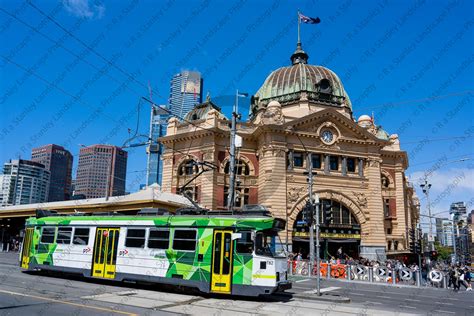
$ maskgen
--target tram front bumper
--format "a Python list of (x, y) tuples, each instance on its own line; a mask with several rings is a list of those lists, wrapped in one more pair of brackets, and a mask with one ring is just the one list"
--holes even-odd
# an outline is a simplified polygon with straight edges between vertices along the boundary
[(279, 282), (277, 288), (276, 292), (282, 292), (286, 290), (288, 290), (292, 288), (292, 282), (290, 281), (281, 281), (283, 282)]

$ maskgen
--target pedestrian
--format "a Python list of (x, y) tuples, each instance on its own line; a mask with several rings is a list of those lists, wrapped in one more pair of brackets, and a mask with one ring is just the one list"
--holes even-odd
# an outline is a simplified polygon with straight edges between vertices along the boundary
[(459, 291), (460, 287), (460, 283), (459, 285), (460, 279), (460, 272), (458, 267), (454, 267), (453, 269), (452, 276), (452, 281), (454, 289), (455, 292)]
[(470, 268), (466, 268), (465, 275), (465, 281), (466, 281), (468, 286), (466, 290), (467, 291), (472, 291), (472, 282), (471, 284), (472, 278), (472, 274), (469, 269)]
[(339, 259), (343, 259), (343, 252), (342, 247), (339, 247), (337, 251), (337, 258)]

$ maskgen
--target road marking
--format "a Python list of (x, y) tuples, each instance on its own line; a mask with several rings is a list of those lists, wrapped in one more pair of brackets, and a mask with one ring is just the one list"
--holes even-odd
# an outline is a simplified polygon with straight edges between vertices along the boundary
[[(340, 289), (340, 287), (326, 287), (328, 288), (324, 288), (320, 289), (320, 292), (323, 293), (336, 290)], [(304, 292), (307, 293), (314, 293), (317, 291), (314, 289), (307, 291)]]
[(299, 280), (295, 281), (296, 283), (305, 282), (310, 280), (312, 279), (302, 279), (304, 280)]
[(454, 305), (452, 303), (440, 302), (439, 303), (439, 304), (444, 305)]
[(416, 307), (404, 305), (405, 306), (399, 306), (403, 308), (416, 309)]
[(382, 303), (378, 302), (368, 301), (364, 302), (367, 303), (377, 305), (382, 305)]
[(408, 301), (421, 302), (421, 300), (415, 299), (406, 298), (405, 300)]
[(364, 296), (367, 296), (365, 294), (355, 293), (350, 293), (350, 295)]
[[(382, 298), (389, 299), (392, 297), (386, 296), (377, 296), (375, 297)], [(358, 295), (365, 296), (364, 294), (356, 294)], [(355, 294), (354, 292), (353, 294)]]
[(455, 314), (455, 312), (440, 310), (434, 310), (433, 312), (447, 313), (451, 314)]
[(81, 304), (64, 301), (59, 300), (40, 296), (26, 294), (8, 291), (2, 290), (0, 290), (0, 293), (4, 293), (7, 294), (33, 298), (43, 300), (69, 305), (75, 306), (92, 309), (109, 312), (118, 314), (122, 314), (132, 316), (137, 316), (137, 314), (126, 312), (105, 308), (93, 306), (89, 306)]
[(340, 287), (329, 287), (327, 288), (323, 288), (319, 291), (322, 293), (336, 290), (340, 289)]

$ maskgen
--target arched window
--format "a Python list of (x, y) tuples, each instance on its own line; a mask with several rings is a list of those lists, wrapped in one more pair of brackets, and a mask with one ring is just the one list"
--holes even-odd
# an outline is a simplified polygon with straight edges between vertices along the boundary
[(185, 194), (189, 197), (193, 199), (194, 201), (199, 202), (198, 199), (199, 196), (198, 191), (198, 186), (196, 182), (196, 179), (190, 183), (188, 182), (193, 176), (199, 172), (199, 167), (194, 159), (187, 159), (180, 164), (177, 171), (178, 175), (177, 180), (177, 187), (180, 188), (187, 183), (185, 190)]
[[(236, 208), (240, 208), (244, 205), (249, 204), (250, 189), (245, 181), (245, 177), (250, 175), (250, 169), (247, 163), (242, 160), (238, 159), (235, 162), (235, 171), (236, 177), (235, 182), (234, 205)], [(224, 173), (227, 175), (225, 179), (224, 194), (224, 202), (226, 206), (228, 202), (229, 193), (230, 169), (230, 160), (225, 165), (224, 169)]]
[[(236, 175), (250, 175), (250, 170), (248, 165), (243, 161), (239, 159), (238, 158), (235, 162), (235, 168)], [(225, 174), (230, 174), (230, 161), (228, 161), (225, 166), (224, 171)]]
[(193, 159), (190, 159), (183, 161), (179, 167), (178, 168), (178, 174), (179, 176), (188, 175), (192, 175), (198, 173), (199, 169), (197, 164)]
[(390, 186), (390, 182), (389, 178), (385, 175), (383, 173), (381, 176), (381, 182), (382, 188), (389, 188)]

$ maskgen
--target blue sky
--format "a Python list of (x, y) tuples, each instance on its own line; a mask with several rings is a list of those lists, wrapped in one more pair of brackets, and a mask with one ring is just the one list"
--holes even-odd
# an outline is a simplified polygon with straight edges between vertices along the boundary
[[(416, 185), (426, 170), (431, 170), (433, 213), (446, 211), (451, 202), (461, 200), (474, 204), (474, 173), (473, 64), (474, 60), (473, 3), (469, 1), (366, 1), (358, 0), (336, 1), (156, 1), (142, 0), (120, 1), (78, 0), (56, 1), (50, 0), (33, 2), (36, 7), (49, 15), (71, 34), (68, 34), (25, 1), (2, 0), (1, 8), (62, 45), (55, 44), (4, 12), (0, 12), (1, 48), (1, 103), (0, 161), (18, 157), (29, 158), (32, 147), (53, 143), (65, 145), (75, 156), (75, 168), (80, 144), (108, 143), (121, 146), (128, 136), (128, 128), (134, 130), (137, 123), (137, 106), (140, 96), (147, 96), (147, 82), (153, 87), (153, 98), (156, 103), (167, 103), (170, 77), (184, 68), (203, 72), (205, 94), (208, 90), (212, 97), (231, 96), (237, 89), (254, 94), (272, 70), (287, 65), (296, 43), (296, 12), (298, 8), (306, 15), (321, 18), (321, 25), (301, 25), (303, 47), (310, 56), (309, 62), (329, 67), (340, 76), (352, 101), (355, 116), (374, 113), (375, 121), (390, 133), (399, 133), (402, 148), (409, 153), (410, 166), (408, 173)], [(135, 191), (144, 180), (146, 161), (145, 148), (130, 150), (128, 169), (128, 191)], [(147, 134), (149, 110), (146, 104), (140, 104), (139, 133)], [(232, 98), (224, 97), (221, 106), (229, 113)], [(73, 38), (71, 33), (96, 51), (97, 56)], [(129, 80), (126, 74), (135, 73), (135, 80)], [(245, 114), (248, 110), (246, 104), (240, 107)], [(472, 159), (462, 162), (457, 161), (465, 157)], [(105, 60), (112, 61), (117, 67), (112, 66)], [(427, 204), (422, 200), (423, 212)]]

